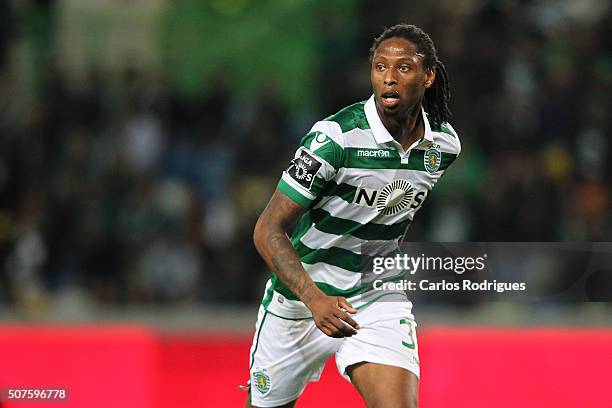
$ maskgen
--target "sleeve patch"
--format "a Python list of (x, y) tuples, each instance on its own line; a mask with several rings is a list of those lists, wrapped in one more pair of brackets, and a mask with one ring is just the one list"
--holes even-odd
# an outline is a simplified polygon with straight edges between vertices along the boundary
[(299, 156), (291, 161), (291, 164), (287, 170), (290, 177), (307, 190), (311, 189), (315, 176), (321, 167), (322, 163), (302, 149)]

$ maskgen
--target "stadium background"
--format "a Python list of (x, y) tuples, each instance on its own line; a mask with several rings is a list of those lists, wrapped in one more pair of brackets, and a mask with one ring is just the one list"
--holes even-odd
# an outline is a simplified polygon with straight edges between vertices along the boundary
[[(418, 214), (407, 238), (414, 241), (612, 241), (611, 190), (612, 6), (605, 0), (391, 1), (114, 0), (11, 0), (0, 2), (0, 322), (0, 386), (62, 385), (71, 389), (72, 401), (80, 406), (141, 406), (240, 406), (245, 394), (234, 386), (246, 382), (250, 339), (267, 271), (251, 244), (252, 227), (298, 143), (313, 122), (370, 95), (367, 50), (383, 27), (402, 20), (419, 25), (430, 33), (451, 76), (453, 124), (461, 136), (464, 152)], [(607, 406), (598, 374), (611, 362), (610, 302), (516, 304), (475, 301), (454, 304), (428, 304), (417, 310), (425, 364), (421, 398), (425, 407), (445, 406), (449, 397), (456, 406), (546, 406)], [(358, 406), (356, 394), (330, 369), (322, 381), (306, 393), (302, 407), (335, 397), (339, 406)], [(600, 280), (598, 301), (612, 299), (612, 276)], [(530, 371), (538, 381), (520, 379)]]

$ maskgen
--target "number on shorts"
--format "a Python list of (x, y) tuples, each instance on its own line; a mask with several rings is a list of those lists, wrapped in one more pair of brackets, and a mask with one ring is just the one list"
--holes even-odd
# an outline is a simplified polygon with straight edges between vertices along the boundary
[(411, 324), (409, 320), (405, 319), (400, 319), (400, 324), (404, 324), (408, 325), (409, 329), (408, 336), (408, 342), (402, 340), (402, 345), (410, 349), (415, 349), (414, 333), (412, 324)]

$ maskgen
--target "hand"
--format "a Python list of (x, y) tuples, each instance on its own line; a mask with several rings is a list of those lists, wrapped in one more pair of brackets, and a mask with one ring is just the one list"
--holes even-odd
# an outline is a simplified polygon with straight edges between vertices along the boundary
[(347, 312), (354, 314), (358, 311), (343, 297), (326, 296), (324, 295), (313, 300), (308, 306), (312, 313), (315, 324), (320, 330), (328, 336), (337, 338), (348, 337), (355, 335), (360, 327), (357, 322), (350, 317)]

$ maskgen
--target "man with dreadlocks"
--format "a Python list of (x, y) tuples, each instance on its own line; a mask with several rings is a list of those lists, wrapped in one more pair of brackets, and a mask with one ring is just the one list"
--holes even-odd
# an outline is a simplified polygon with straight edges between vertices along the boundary
[[(370, 50), (372, 96), (366, 101), (354, 104), (315, 124), (305, 137), (255, 226), (254, 241), (257, 249), (272, 271), (259, 312), (250, 358), (250, 389), (247, 407), (293, 407), (308, 382), (318, 380), (325, 362), (335, 353), (338, 371), (355, 386), (369, 407), (417, 407), (419, 367), (418, 350), (412, 304), (402, 291), (376, 292), (375, 284), (364, 284), (362, 266), (363, 245), (369, 242), (386, 243), (396, 248), (429, 192), (460, 152), (460, 142), (449, 122), (449, 86), (446, 72), (430, 37), (414, 25), (398, 24), (386, 30), (375, 39)], [(290, 239), (286, 230), (298, 222)]]

